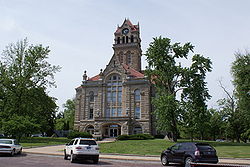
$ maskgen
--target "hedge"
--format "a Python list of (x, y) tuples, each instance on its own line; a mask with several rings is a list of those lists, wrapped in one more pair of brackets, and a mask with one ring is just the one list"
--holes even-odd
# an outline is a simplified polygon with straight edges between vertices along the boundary
[(135, 134), (133, 135), (121, 135), (117, 137), (117, 140), (141, 140), (154, 139), (154, 137), (152, 135), (148, 134)]
[(71, 139), (80, 137), (85, 138), (93, 138), (93, 137), (90, 133), (86, 132), (83, 132), (73, 131), (69, 133), (68, 138)]

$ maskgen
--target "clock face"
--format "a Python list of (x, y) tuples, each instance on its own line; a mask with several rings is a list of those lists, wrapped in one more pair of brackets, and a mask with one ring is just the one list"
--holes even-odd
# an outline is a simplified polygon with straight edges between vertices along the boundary
[(122, 31), (122, 34), (126, 34), (124, 35), (128, 34), (129, 30), (128, 28), (124, 28)]

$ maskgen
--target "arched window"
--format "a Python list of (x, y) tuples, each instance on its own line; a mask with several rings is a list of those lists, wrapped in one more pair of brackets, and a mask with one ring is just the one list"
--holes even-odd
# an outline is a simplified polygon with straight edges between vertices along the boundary
[(94, 102), (94, 92), (92, 91), (90, 92), (89, 93), (89, 100), (90, 102)]
[(140, 125), (138, 125), (134, 127), (133, 133), (136, 134), (141, 134), (142, 133), (142, 129)]
[(134, 37), (135, 36), (131, 35), (131, 43), (135, 42), (134, 41)]
[(141, 96), (140, 91), (139, 89), (136, 89), (134, 93), (135, 97), (135, 101), (140, 101), (141, 100)]
[(105, 112), (105, 116), (108, 117), (118, 117), (122, 116), (122, 107), (121, 109), (122, 103), (122, 81), (120, 76), (118, 75), (112, 75), (108, 78), (107, 85), (107, 92), (106, 96), (107, 106)]

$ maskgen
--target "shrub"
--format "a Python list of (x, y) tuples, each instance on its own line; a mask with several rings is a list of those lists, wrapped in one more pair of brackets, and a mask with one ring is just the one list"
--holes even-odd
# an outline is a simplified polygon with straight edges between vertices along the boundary
[(155, 135), (154, 138), (160, 139), (164, 139), (165, 137), (165, 135), (159, 134), (157, 135)]
[(141, 140), (154, 139), (154, 137), (152, 135), (148, 134), (135, 134), (133, 135), (122, 135), (117, 137), (117, 140)]
[(93, 137), (90, 133), (86, 132), (83, 132), (73, 131), (68, 134), (68, 138), (71, 139), (79, 137), (86, 138), (93, 138)]

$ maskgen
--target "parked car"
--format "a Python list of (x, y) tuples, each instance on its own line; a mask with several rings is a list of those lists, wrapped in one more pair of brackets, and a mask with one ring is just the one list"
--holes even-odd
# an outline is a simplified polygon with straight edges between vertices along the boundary
[(161, 161), (162, 165), (166, 166), (170, 163), (178, 163), (186, 165), (184, 166), (186, 167), (190, 167), (190, 163), (192, 162), (199, 163), (218, 163), (218, 158), (216, 152), (216, 150), (210, 145), (206, 143), (186, 142), (188, 143), (178, 143), (170, 147), (161, 153)]
[(99, 147), (95, 140), (91, 138), (76, 138), (72, 140), (66, 145), (66, 146), (64, 150), (64, 159), (68, 159), (69, 156), (72, 163), (76, 161), (77, 160), (84, 159), (89, 160), (93, 160), (94, 163), (97, 164), (99, 160)]
[(43, 137), (43, 135), (41, 134), (32, 134), (31, 137)]
[(216, 139), (216, 142), (225, 142), (225, 140), (221, 139)]
[(22, 146), (16, 141), (18, 140), (12, 139), (0, 139), (0, 153), (3, 154), (8, 154), (12, 156), (15, 154), (21, 154), (22, 152)]

